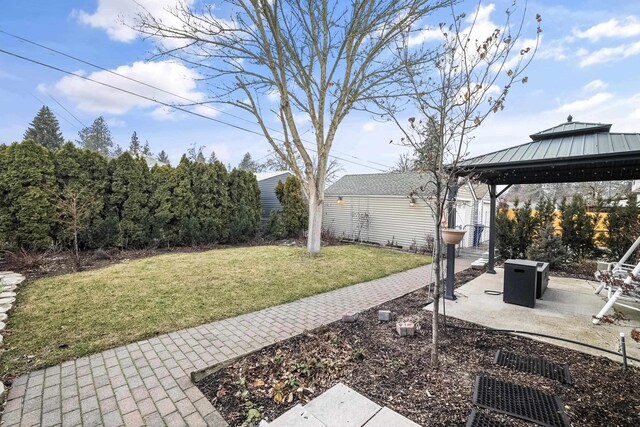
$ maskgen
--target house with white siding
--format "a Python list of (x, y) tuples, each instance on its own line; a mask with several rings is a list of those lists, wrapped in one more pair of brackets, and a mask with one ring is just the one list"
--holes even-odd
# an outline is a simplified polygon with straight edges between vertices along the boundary
[(256, 173), (256, 179), (257, 179), (260, 191), (260, 198), (262, 210), (261, 211), (261, 221), (264, 222), (268, 221), (269, 216), (272, 210), (281, 210), (282, 207), (277, 198), (275, 192), (275, 188), (279, 181), (285, 182), (288, 177), (293, 175), (293, 173), (286, 171), (278, 171), (274, 172)]
[[(424, 200), (411, 194), (420, 194), (422, 188), (428, 180), (418, 172), (345, 175), (325, 190), (325, 200), (323, 212), (323, 228), (338, 238), (342, 239), (374, 243), (385, 245), (390, 244), (405, 249), (420, 248), (431, 244), (435, 231), (435, 221), (433, 212)], [(489, 201), (486, 186), (466, 184), (459, 189), (456, 201), (456, 223), (459, 228), (464, 228), (468, 231), (462, 244), (467, 247), (474, 245), (474, 228), (476, 224), (489, 225)], [(481, 241), (487, 240), (488, 231), (482, 236)]]

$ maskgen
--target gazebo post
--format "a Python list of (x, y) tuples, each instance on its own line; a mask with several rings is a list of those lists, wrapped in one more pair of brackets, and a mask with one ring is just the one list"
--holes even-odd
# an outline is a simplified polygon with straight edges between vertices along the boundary
[[(455, 281), (455, 244), (447, 244), (447, 259), (446, 276), (445, 293), (444, 298), (448, 300), (455, 300), (456, 298), (454, 293)], [(447, 211), (448, 227), (450, 229), (455, 229), (456, 223), (456, 211), (455, 202), (457, 197), (458, 187), (457, 183), (449, 184), (448, 191)]]
[(496, 202), (497, 196), (496, 185), (493, 183), (489, 184), (490, 204), (490, 216), (489, 239), (489, 246), (488, 250), (489, 254), (488, 260), (487, 273), (492, 274), (496, 274), (495, 268), (495, 246), (496, 224)]

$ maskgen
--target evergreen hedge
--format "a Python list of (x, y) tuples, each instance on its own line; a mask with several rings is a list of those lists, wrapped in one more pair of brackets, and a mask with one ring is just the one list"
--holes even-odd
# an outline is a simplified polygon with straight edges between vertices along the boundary
[(68, 143), (52, 152), (28, 138), (23, 142), (0, 146), (0, 249), (42, 250), (53, 247), (71, 247), (73, 234), (61, 217), (68, 217), (60, 200), (69, 192), (81, 195), (85, 211), (81, 219), (83, 223), (78, 236), (80, 249), (119, 247), (123, 248), (224, 243), (245, 241), (257, 235), (260, 223), (260, 193), (255, 175), (248, 171), (234, 170), (230, 174), (222, 163), (193, 163), (184, 156), (176, 168), (167, 165), (148, 168), (145, 160), (126, 152), (110, 161), (101, 155)]

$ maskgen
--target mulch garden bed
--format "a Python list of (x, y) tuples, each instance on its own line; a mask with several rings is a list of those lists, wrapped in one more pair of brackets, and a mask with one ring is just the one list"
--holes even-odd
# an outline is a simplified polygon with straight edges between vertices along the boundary
[[(514, 335), (464, 330), (455, 327), (479, 327), (472, 324), (449, 318), (441, 336), (439, 368), (435, 370), (430, 364), (431, 346), (431, 312), (422, 310), (428, 298), (426, 289), (422, 289), (361, 313), (356, 323), (336, 322), (266, 348), (242, 358), (201, 380), (197, 385), (231, 425), (255, 425), (261, 417), (271, 421), (298, 403), (303, 405), (337, 383), (342, 382), (381, 405), (386, 406), (422, 425), (435, 426), (464, 425), (472, 409), (472, 387), (476, 375), (481, 374), (535, 388), (562, 397), (567, 414), (573, 426), (638, 426), (640, 417), (640, 369), (630, 367), (625, 373), (620, 363)], [(496, 366), (492, 359), (499, 348), (526, 355), (537, 355), (558, 363), (568, 363), (575, 384), (565, 385), (553, 380)], [(410, 320), (416, 322), (417, 332), (414, 337), (399, 337), (395, 330), (395, 322), (379, 323), (377, 309), (390, 309), (401, 320)], [(477, 276), (479, 272), (468, 270), (456, 276), (459, 285)], [(495, 416), (514, 425), (531, 425), (511, 417)]]

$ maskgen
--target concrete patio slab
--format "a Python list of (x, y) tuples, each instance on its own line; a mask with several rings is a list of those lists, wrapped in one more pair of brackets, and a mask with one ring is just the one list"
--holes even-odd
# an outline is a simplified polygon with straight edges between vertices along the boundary
[(277, 427), (326, 427), (326, 425), (320, 421), (302, 406), (298, 404), (293, 408), (289, 410), (279, 417), (274, 421), (270, 423), (261, 423), (262, 426)]
[[(594, 293), (596, 283), (585, 280), (569, 278), (551, 277), (546, 291), (542, 299), (536, 300), (535, 309), (504, 303), (502, 295), (488, 295), (483, 291), (488, 290), (502, 292), (503, 286), (504, 269), (496, 268), (496, 275), (484, 274), (462, 286), (456, 290), (457, 300), (446, 302), (446, 315), (496, 329), (517, 330), (545, 334), (582, 342), (617, 352), (620, 331), (629, 337), (631, 330), (640, 324), (640, 320), (623, 321), (618, 324), (607, 324), (593, 325), (592, 316), (598, 313), (605, 303), (605, 298)], [(621, 356), (612, 355), (583, 346), (562, 341), (528, 335), (523, 336), (599, 356), (605, 356), (617, 361), (621, 361)], [(640, 343), (627, 338), (627, 354), (632, 357), (640, 358)], [(431, 311), (430, 305), (424, 308)]]
[(354, 426), (359, 427), (363, 425), (381, 410), (381, 406), (377, 404), (341, 383), (339, 383), (305, 405), (305, 409), (311, 413), (325, 425), (328, 427)]
[(392, 410), (386, 407), (384, 407), (371, 419), (363, 426), (366, 427), (420, 427), (420, 425), (414, 422)]

